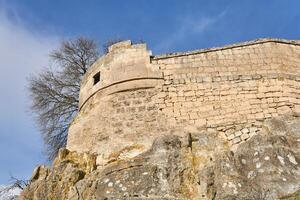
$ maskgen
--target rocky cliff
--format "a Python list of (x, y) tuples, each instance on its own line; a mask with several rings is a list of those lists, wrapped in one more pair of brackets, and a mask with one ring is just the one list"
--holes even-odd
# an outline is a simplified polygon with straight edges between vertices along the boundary
[(194, 199), (253, 199), (257, 200), (264, 199), (300, 199), (300, 192), (300, 117), (294, 116), (285, 116), (267, 120), (262, 123), (262, 128), (250, 139), (234, 147), (230, 146), (225, 139), (218, 136), (216, 132), (199, 130), (192, 131), (183, 137), (171, 135), (164, 135), (156, 139), (149, 150), (131, 159), (116, 159), (103, 166), (96, 166), (96, 156), (84, 153), (71, 152), (65, 149), (60, 151), (51, 168), (40, 166), (35, 169), (31, 179), (31, 184), (24, 190), (19, 199), (24, 200), (41, 200), (45, 199), (56, 200), (88, 200), (97, 199), (101, 200), (132, 199), (143, 200), (164, 199), (168, 200), (175, 199), (181, 200)]

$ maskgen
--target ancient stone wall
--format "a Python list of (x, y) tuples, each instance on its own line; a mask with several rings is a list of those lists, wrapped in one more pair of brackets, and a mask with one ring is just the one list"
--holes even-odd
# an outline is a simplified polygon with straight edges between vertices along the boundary
[[(247, 139), (256, 133), (261, 127), (261, 123), (264, 119), (288, 113), (300, 113), (300, 43), (296, 41), (266, 39), (219, 48), (156, 56), (152, 56), (144, 44), (133, 45), (128, 41), (122, 42), (112, 46), (109, 53), (98, 60), (91, 68), (82, 81), (80, 96), (79, 112), (69, 129), (68, 149), (83, 152), (88, 151), (95, 152), (100, 155), (99, 163), (103, 163), (126, 156), (131, 157), (145, 151), (151, 145), (154, 138), (165, 133), (178, 135), (187, 133), (191, 128), (216, 130), (232, 144), (237, 144)], [(95, 84), (94, 75), (100, 72), (100, 82)]]
[[(175, 119), (177, 123), (186, 123), (214, 128), (226, 132), (227, 139), (235, 143), (237, 143), (250, 137), (258, 127), (256, 127), (259, 121), (294, 111), (299, 111), (300, 101), (300, 46), (278, 41), (263, 40), (255, 42), (221, 48), (181, 54), (158, 56), (154, 58), (152, 63), (158, 65), (163, 72), (164, 76), (164, 84), (162, 92), (159, 94), (161, 101), (159, 108), (170, 118)], [(244, 129), (238, 124), (248, 124), (250, 129)]]

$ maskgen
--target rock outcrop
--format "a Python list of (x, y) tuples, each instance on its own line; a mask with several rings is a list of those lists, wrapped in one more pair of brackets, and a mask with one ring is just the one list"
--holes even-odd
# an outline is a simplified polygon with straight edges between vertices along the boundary
[(49, 199), (54, 200), (88, 200), (97, 199), (101, 200), (132, 199), (142, 200), (161, 199), (171, 200), (208, 199), (222, 200), (227, 199), (247, 199), (251, 200), (270, 199), (300, 199), (300, 117), (285, 116), (280, 118), (273, 118), (262, 123), (262, 129), (253, 137), (237, 146), (232, 146), (215, 132), (197, 130), (187, 133), (185, 137), (166, 135), (156, 138), (150, 150), (130, 159), (116, 159), (103, 166), (96, 166), (96, 156), (82, 153), (71, 152), (65, 149), (60, 151), (51, 168), (40, 166), (35, 169), (29, 186), (21, 194), (20, 199), (33, 200)]

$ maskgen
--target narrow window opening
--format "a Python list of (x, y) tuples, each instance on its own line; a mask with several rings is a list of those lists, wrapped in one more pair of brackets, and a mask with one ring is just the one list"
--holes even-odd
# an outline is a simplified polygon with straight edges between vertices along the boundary
[(100, 72), (96, 73), (93, 77), (94, 81), (94, 85), (96, 85), (100, 80)]

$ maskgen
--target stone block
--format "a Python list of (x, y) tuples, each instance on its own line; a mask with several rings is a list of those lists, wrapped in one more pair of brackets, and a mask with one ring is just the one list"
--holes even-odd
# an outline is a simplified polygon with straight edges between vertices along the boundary
[(207, 122), (207, 120), (205, 119), (198, 119), (196, 120), (195, 121), (195, 125), (199, 127), (204, 126), (206, 126)]
[(256, 127), (250, 127), (249, 130), (251, 132), (255, 132), (259, 129)]
[(262, 112), (260, 113), (256, 113), (255, 116), (257, 119), (263, 119), (264, 118), (264, 114)]
[(212, 77), (206, 76), (207, 77), (203, 77), (203, 82), (212, 82)]
[(184, 102), (182, 103), (183, 107), (191, 108), (194, 107), (194, 103), (192, 102)]
[(257, 134), (256, 132), (250, 132), (249, 135), (249, 137), (251, 137)]
[(291, 111), (290, 107), (286, 106), (281, 106), (283, 107), (278, 107), (277, 110), (278, 114), (281, 114), (279, 115), (284, 114), (291, 112)]
[(293, 109), (293, 111), (300, 114), (300, 105), (295, 105)]
[(177, 97), (177, 93), (175, 92), (169, 92), (168, 95), (170, 97)]
[(241, 138), (239, 137), (235, 137), (232, 141), (233, 144), (237, 144), (237, 143), (241, 142)]
[(241, 136), (241, 140), (245, 140), (249, 138), (250, 137), (249, 134), (242, 134)]
[(204, 90), (200, 90), (196, 91), (196, 96), (203, 96), (204, 94)]
[(241, 131), (237, 131), (237, 133), (236, 131), (234, 135), (237, 137), (242, 135), (243, 133)]
[(249, 133), (249, 129), (248, 128), (244, 128), (240, 131), (244, 134), (245, 134)]
[(230, 136), (228, 135), (234, 134), (235, 129), (234, 131), (234, 129), (230, 129), (226, 131), (225, 132), (226, 136)]
[(187, 91), (189, 92), (185, 92), (184, 95), (185, 96), (189, 97), (190, 96), (195, 96), (195, 92), (193, 91)]
[(231, 140), (236, 137), (235, 136), (234, 134), (230, 134), (227, 138), (229, 140)]

